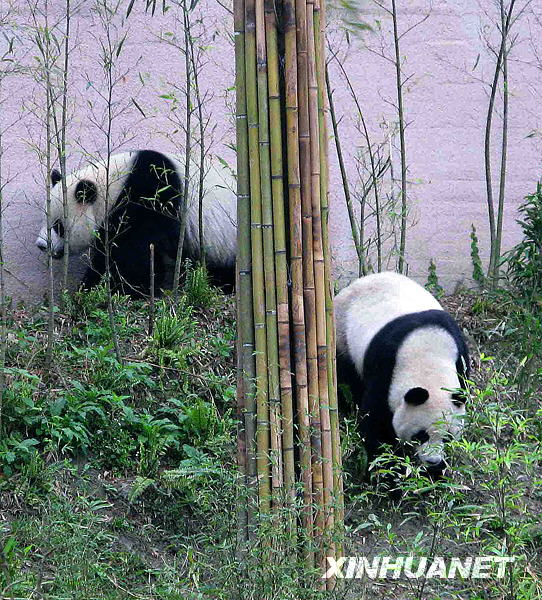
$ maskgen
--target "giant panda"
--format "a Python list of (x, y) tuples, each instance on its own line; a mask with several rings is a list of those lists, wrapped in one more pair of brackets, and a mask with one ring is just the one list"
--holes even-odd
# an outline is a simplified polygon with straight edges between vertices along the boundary
[(337, 359), (339, 383), (348, 384), (352, 398), (359, 409), (362, 430), (369, 462), (376, 457), (385, 443), (399, 449), (399, 440), (413, 442), (418, 457), (431, 476), (440, 476), (445, 468), (444, 441), (447, 435), (457, 436), (461, 432), (465, 411), (464, 397), (459, 390), (469, 375), (469, 359), (467, 345), (460, 329), (454, 320), (428, 291), (408, 277), (392, 272), (383, 272), (359, 278), (341, 291), (334, 299), (337, 333)]
[[(149, 294), (150, 278), (150, 243), (155, 245), (155, 283), (157, 291), (163, 286), (176, 258), (180, 227), (178, 215), (183, 196), (184, 160), (180, 157), (151, 150), (138, 150), (111, 155), (108, 166), (104, 161), (93, 162), (66, 177), (67, 197), (67, 220), (64, 216), (63, 198), (60, 173), (55, 170), (51, 175), (50, 219), (52, 224), (51, 237), (51, 250), (54, 258), (62, 257), (68, 239), (70, 253), (79, 254), (91, 248), (90, 263), (82, 282), (82, 288), (89, 289), (98, 283), (105, 272), (105, 240), (106, 206), (108, 211), (111, 274), (115, 288), (136, 298)], [(236, 202), (234, 177), (226, 170), (212, 164), (206, 174), (204, 184), (203, 219), (203, 240), (206, 256), (206, 263), (213, 282), (230, 292), (234, 284), (236, 249)], [(196, 189), (189, 189), (183, 257), (196, 261), (199, 257), (199, 209)], [(45, 222), (35, 243), (42, 250), (47, 250), (47, 226)], [(109, 180), (109, 196), (106, 202), (106, 181)], [(190, 181), (198, 180), (197, 174), (191, 172)]]

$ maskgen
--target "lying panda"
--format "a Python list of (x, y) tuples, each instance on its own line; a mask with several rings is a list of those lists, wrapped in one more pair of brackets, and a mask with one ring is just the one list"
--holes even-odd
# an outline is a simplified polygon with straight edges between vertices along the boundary
[(440, 475), (445, 467), (443, 440), (446, 435), (457, 435), (461, 430), (465, 409), (463, 397), (456, 391), (469, 374), (469, 360), (466, 342), (457, 324), (429, 292), (406, 276), (390, 272), (365, 276), (356, 280), (338, 294), (335, 299), (339, 383), (347, 383), (362, 417), (361, 427), (370, 461), (377, 456), (383, 443), (397, 447), (397, 439), (414, 442), (417, 446), (417, 455), (431, 475)]
[[(115, 287), (134, 297), (148, 295), (150, 284), (150, 243), (155, 245), (155, 283), (157, 291), (164, 285), (167, 273), (171, 273), (176, 256), (180, 228), (178, 215), (183, 196), (184, 166), (182, 158), (150, 150), (139, 150), (111, 155), (109, 167), (109, 201), (106, 203), (106, 162), (92, 163), (66, 177), (68, 222), (65, 222), (60, 172), (54, 170), (51, 175), (52, 188), (50, 205), (52, 254), (54, 258), (62, 257), (68, 239), (70, 253), (79, 254), (92, 247), (90, 263), (82, 282), (82, 288), (89, 289), (98, 284), (105, 272), (105, 224), (107, 207), (110, 245), (110, 259), (112, 279)], [(236, 202), (234, 177), (226, 170), (213, 165), (206, 174), (203, 207), (203, 239), (206, 255), (206, 262), (212, 281), (230, 292), (234, 285), (236, 249)], [(199, 229), (197, 192), (190, 190), (182, 257), (196, 261), (199, 257)], [(36, 242), (41, 250), (47, 250), (47, 224), (43, 225)], [(198, 179), (191, 174), (191, 181)]]

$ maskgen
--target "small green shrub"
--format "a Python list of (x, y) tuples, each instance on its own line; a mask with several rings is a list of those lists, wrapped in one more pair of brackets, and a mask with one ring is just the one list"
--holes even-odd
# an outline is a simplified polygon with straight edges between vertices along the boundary
[(479, 241), (477, 236), (477, 232), (474, 224), (472, 224), (470, 236), (471, 240), (471, 259), (473, 270), (472, 274), (473, 280), (479, 284), (482, 288), (485, 284), (485, 277), (481, 260), (479, 250)]
[(0, 440), (0, 468), (3, 474), (7, 476), (11, 476), (15, 472), (23, 469), (24, 465), (31, 463), (35, 456), (39, 445), (39, 441), (33, 438), (23, 438), (18, 434), (14, 433)]
[(526, 201), (519, 208), (522, 218), (517, 221), (523, 232), (523, 239), (506, 255), (504, 260), (508, 267), (508, 277), (515, 291), (531, 301), (537, 302), (542, 299), (542, 184), (538, 183), (536, 192), (526, 197)]
[(428, 276), (425, 288), (433, 294), (437, 299), (441, 298), (444, 294), (444, 290), (440, 284), (438, 278), (436, 266), (432, 258), (428, 268)]
[(220, 483), (222, 478), (226, 476), (232, 477), (230, 473), (215, 459), (198, 449), (184, 444), (183, 451), (187, 458), (180, 461), (176, 468), (164, 471), (161, 475), (161, 481), (167, 487), (182, 492), (187, 504), (197, 504), (200, 509), (211, 508), (211, 502), (206, 507), (201, 503), (207, 503), (209, 499), (206, 490)]
[(99, 308), (103, 308), (107, 306), (107, 291), (105, 282), (101, 282), (100, 284), (89, 290), (78, 290), (65, 305), (70, 311), (71, 315), (74, 317), (81, 313), (87, 315)]
[(209, 281), (209, 276), (206, 267), (200, 264), (194, 265), (187, 263), (185, 281), (183, 289), (188, 304), (198, 309), (207, 309), (212, 307), (216, 304), (217, 298), (217, 291), (211, 285)]
[(164, 303), (162, 312), (156, 321), (152, 337), (152, 342), (155, 348), (160, 349), (171, 350), (175, 349), (183, 343), (192, 338), (194, 334), (195, 321), (192, 314), (192, 308), (183, 296), (175, 309), (167, 307)]
[(138, 475), (147, 477), (154, 476), (157, 472), (160, 460), (168, 450), (179, 447), (179, 427), (168, 418), (158, 418), (145, 411), (137, 414), (131, 407), (123, 406), (124, 417), (126, 424), (130, 426), (135, 433), (138, 453)]
[(117, 359), (113, 347), (110, 343), (103, 346), (93, 346), (73, 347), (67, 358), (73, 362), (79, 370), (84, 369), (91, 378), (94, 386), (101, 389), (108, 389), (118, 393), (135, 392), (137, 388), (144, 388), (149, 391), (156, 387), (156, 383), (151, 376), (152, 367), (144, 362), (128, 362), (120, 363)]
[(196, 341), (196, 322), (193, 316), (193, 308), (189, 306), (184, 295), (175, 308), (163, 306), (162, 314), (156, 320), (149, 349), (161, 366), (172, 365), (180, 369), (186, 368), (189, 357), (198, 352), (199, 345)]

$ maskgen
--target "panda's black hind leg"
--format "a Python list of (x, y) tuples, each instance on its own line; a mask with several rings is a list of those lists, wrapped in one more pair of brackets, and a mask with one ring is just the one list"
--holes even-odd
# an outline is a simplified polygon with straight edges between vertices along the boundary
[(211, 263), (207, 262), (207, 269), (210, 283), (221, 290), (224, 294), (231, 294), (235, 293), (235, 265), (227, 266), (218, 266)]
[(337, 354), (337, 368), (338, 396), (339, 408), (341, 412), (350, 413), (356, 411), (360, 406), (363, 393), (363, 385), (361, 379), (358, 374), (352, 361), (347, 357)]

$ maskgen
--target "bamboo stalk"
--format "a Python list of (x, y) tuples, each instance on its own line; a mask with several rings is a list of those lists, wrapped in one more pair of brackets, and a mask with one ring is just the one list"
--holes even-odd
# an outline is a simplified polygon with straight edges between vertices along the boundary
[(173, 278), (173, 291), (174, 299), (178, 300), (181, 270), (189, 204), (190, 200), (190, 164), (192, 149), (192, 106), (191, 93), (193, 82), (193, 78), (192, 65), (190, 59), (190, 22), (189, 9), (187, 4), (188, 0), (183, 0), (182, 5), (184, 37), (184, 48), (183, 53), (185, 61), (185, 100), (186, 104), (185, 109), (185, 157), (182, 190), (182, 195), (177, 216), (179, 223), (179, 233)]
[(149, 336), (152, 336), (154, 328), (155, 308), (155, 248), (153, 243), (149, 245), (150, 262), (149, 285), (150, 296), (149, 301), (149, 310), (148, 333)]
[[(303, 496), (304, 502), (302, 520), (303, 528), (306, 536), (311, 538), (313, 531), (311, 448), (307, 372), (307, 354), (305, 320), (303, 269), (301, 190), (299, 155), (299, 139), (297, 73), (297, 45), (295, 0), (284, 0), (284, 12), (283, 19), (284, 37), (286, 138), (288, 178), (289, 218), (289, 241), (291, 280), (291, 313), (293, 350), (295, 370), (295, 387), (301, 479), (303, 484)], [(305, 552), (307, 561), (310, 565), (314, 559), (310, 549)]]
[(361, 226), (357, 223), (344, 161), (338, 126), (333, 100), (333, 91), (330, 84), (328, 69), (326, 65), (325, 74), (329, 110), (332, 126), (337, 158), (340, 172), (343, 191), (354, 245), (358, 259), (358, 272), (360, 277), (365, 269), (364, 264), (365, 260), (363, 246), (360, 233), (363, 224), (361, 221)]
[[(322, 476), (325, 530), (333, 531), (333, 457), (329, 405), (328, 354), (328, 343), (326, 313), (325, 270), (322, 234), (321, 203), (321, 171), (320, 167), (327, 140), (321, 136), (324, 130), (323, 107), (319, 99), (319, 84), (316, 70), (323, 67), (319, 56), (321, 50), (319, 30), (320, 26), (320, 9), (308, 1), (307, 8), (309, 87), (309, 119), (311, 142), (312, 216), (313, 244), (313, 255), (316, 309), (318, 378), (320, 397), (320, 418), (322, 453)], [(326, 552), (322, 553), (321, 560), (325, 561), (325, 554), (333, 554), (329, 540), (324, 539)]]
[[(342, 458), (339, 431), (337, 393), (336, 361), (335, 350), (335, 335), (330, 244), (329, 240), (328, 169), (328, 141), (329, 137), (327, 125), (326, 112), (328, 108), (326, 101), (327, 73), (325, 61), (325, 3), (320, 1), (320, 10), (315, 13), (315, 26), (316, 68), (319, 93), (318, 97), (320, 132), (321, 188), (320, 198), (321, 206), (322, 248), (324, 257), (325, 277), (325, 297), (327, 360), (327, 371), (329, 395), (329, 408), (328, 412), (331, 447), (332, 487), (333, 491), (331, 501), (333, 505), (334, 519), (328, 526), (335, 534), (336, 524), (344, 521), (342, 469)], [(338, 555), (342, 554), (341, 544), (330, 547), (330, 553)], [(328, 589), (333, 585), (333, 581), (329, 581)]]
[(256, 40), (256, 0), (245, 0), (245, 43), (246, 89), (249, 157), (251, 221), (252, 284), (256, 375), (256, 400), (257, 418), (256, 435), (257, 451), (256, 455), (260, 511), (269, 512), (271, 500), (269, 456), (270, 441), (269, 432), (266, 316), (264, 278), (264, 263), (263, 246), (261, 180), (259, 158), (259, 133), (257, 89)]
[[(237, 362), (237, 409), (236, 413), (237, 419), (237, 462), (241, 482), (245, 484), (239, 488), (241, 492), (238, 496), (237, 519), (237, 535), (236, 554), (239, 561), (243, 560), (246, 544), (249, 538), (249, 519), (250, 507), (243, 496), (245, 491), (251, 490), (248, 484), (248, 443), (245, 423), (246, 405), (246, 388), (247, 378), (243, 370), (243, 338), (239, 327), (236, 343)], [(236, 307), (236, 317), (239, 324), (242, 316), (240, 309), (241, 303), (238, 299)], [(236, 286), (240, 285), (239, 269), (236, 269)], [(250, 231), (247, 226), (246, 231)]]
[[(62, 175), (61, 184), (63, 207), (63, 213), (64, 223), (69, 223), (68, 212), (66, 178), (67, 174), (66, 163), (66, 140), (67, 136), (68, 98), (68, 82), (70, 50), (69, 46), (70, 42), (70, 33), (71, 9), (70, 0), (66, 0), (65, 5), (65, 20), (66, 24), (64, 38), (64, 60), (62, 70), (62, 90), (61, 113), (61, 133), (59, 143), (59, 161), (60, 171)], [(68, 289), (69, 264), (70, 254), (69, 248), (70, 244), (70, 228), (65, 226), (65, 249), (63, 258), (62, 279), (62, 289), (63, 295)]]
[[(264, 0), (265, 12), (268, 86), (270, 134), (271, 178), (273, 206), (275, 261), (275, 281), (277, 304), (277, 324), (280, 376), (280, 388), (282, 427), (282, 446), (283, 472), (286, 502), (293, 508), (295, 498), (294, 422), (292, 381), (291, 372), (290, 323), (287, 274), (286, 235), (284, 196), (281, 102), (279, 76), (279, 56), (275, 8), (273, 0)], [(291, 518), (289, 525), (290, 530), (295, 537), (295, 519)]]
[(273, 213), (271, 179), (268, 96), (267, 75), (267, 62), (264, 5), (264, 0), (256, 0), (256, 35), (259, 135), (259, 146), (263, 251), (265, 294), (268, 382), (271, 478), (274, 504), (280, 504), (283, 479), (280, 406), (279, 360), (275, 282)]
[(405, 272), (408, 200), (407, 195), (408, 190), (407, 173), (408, 172), (406, 154), (405, 127), (406, 129), (403, 96), (402, 60), (400, 48), (400, 36), (398, 32), (398, 22), (397, 15), (396, 0), (391, 0), (391, 12), (394, 36), (394, 50), (395, 52), (394, 61), (396, 76), (397, 107), (398, 113), (400, 145), (401, 173), (401, 222), (399, 252), (398, 265), (398, 270), (401, 274)]
[(254, 518), (253, 510), (256, 505), (256, 483), (257, 479), (255, 442), (256, 418), (254, 387), (255, 370), (252, 304), (251, 237), (251, 220), (248, 153), (248, 133), (246, 99), (245, 70), (244, 0), (237, 0), (234, 4), (235, 53), (236, 69), (236, 124), (237, 146), (237, 212), (238, 234), (237, 273), (237, 287), (238, 359), (237, 395), (241, 419), (239, 426), (239, 443), (240, 467), (248, 489), (249, 506), (240, 505), (239, 516), (239, 523), (243, 530), (240, 538), (245, 540), (252, 535)]
[[(323, 480), (319, 394), (317, 335), (317, 309), (315, 288), (312, 189), (312, 180), (310, 112), (308, 43), (309, 33), (309, 24), (308, 19), (312, 19), (312, 7), (308, 8), (306, 0), (296, 0), (297, 41), (299, 111), (299, 153), (301, 184), (303, 265), (303, 291), (305, 312), (307, 366), (311, 444), (312, 450), (312, 493), (315, 512), (314, 525), (314, 537), (321, 537), (325, 527), (323, 507)], [(320, 552), (318, 562), (322, 559)]]

